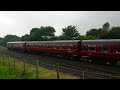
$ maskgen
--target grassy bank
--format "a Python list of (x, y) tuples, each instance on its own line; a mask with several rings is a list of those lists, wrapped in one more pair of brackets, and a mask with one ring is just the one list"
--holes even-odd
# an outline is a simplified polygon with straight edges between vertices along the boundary
[[(34, 65), (30, 65), (32, 64), (25, 63), (25, 69), (24, 67), (24, 63), (21, 61), (16, 60), (13, 58), (8, 56), (2, 55), (0, 55), (0, 79), (36, 79), (36, 66)], [(56, 71), (54, 70), (50, 70), (45, 68), (39, 67), (38, 70), (38, 78), (41, 79), (56, 79), (57, 77)], [(78, 79), (81, 77), (74, 76), (67, 74), (61, 73), (60, 71), (59, 75), (60, 79)]]

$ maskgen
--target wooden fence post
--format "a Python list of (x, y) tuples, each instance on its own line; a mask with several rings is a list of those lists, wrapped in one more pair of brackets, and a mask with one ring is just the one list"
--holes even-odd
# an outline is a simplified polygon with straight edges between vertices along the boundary
[(4, 63), (4, 59), (5, 55), (3, 55), (3, 65)]
[(14, 71), (15, 69), (15, 57), (13, 58), (14, 64)]
[(4, 62), (4, 55), (2, 53), (2, 59), (3, 61), (1, 62)]
[(85, 72), (83, 70), (83, 79), (85, 79)]
[(59, 79), (59, 64), (56, 64), (56, 68), (57, 74), (57, 79)]
[(36, 60), (36, 79), (40, 78), (38, 76), (38, 60)]
[(25, 59), (23, 62), (23, 74), (25, 74)]
[(10, 60), (9, 56), (7, 56), (8, 62), (8, 66), (10, 66)]

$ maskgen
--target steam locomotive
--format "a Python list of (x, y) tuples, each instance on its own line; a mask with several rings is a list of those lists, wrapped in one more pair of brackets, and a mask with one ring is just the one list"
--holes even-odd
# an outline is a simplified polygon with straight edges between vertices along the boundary
[(59, 55), (66, 58), (73, 58), (81, 60), (83, 60), (83, 59), (89, 62), (102, 63), (106, 64), (115, 65), (120, 62), (120, 39), (101, 39), (99, 40), (69, 40), (53, 41), (19, 41), (11, 42), (7, 42), (6, 47), (10, 50), (21, 50), (26, 52), (30, 52), (47, 53), (52, 54)]

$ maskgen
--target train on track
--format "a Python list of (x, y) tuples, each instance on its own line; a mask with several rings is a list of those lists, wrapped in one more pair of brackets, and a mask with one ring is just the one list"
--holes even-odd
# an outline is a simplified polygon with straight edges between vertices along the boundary
[(26, 52), (30, 52), (47, 53), (57, 55), (58, 55), (65, 58), (69, 58), (81, 60), (85, 59), (85, 60), (89, 62), (102, 63), (111, 65), (115, 65), (120, 62), (120, 39), (102, 39), (100, 40), (69, 40), (53, 41), (19, 41), (11, 42), (7, 42), (6, 47), (10, 50), (21, 50)]

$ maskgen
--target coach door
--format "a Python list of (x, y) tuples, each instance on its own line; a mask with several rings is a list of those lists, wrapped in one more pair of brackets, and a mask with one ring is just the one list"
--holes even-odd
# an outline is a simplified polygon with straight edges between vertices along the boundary
[(77, 45), (77, 49), (80, 53), (81, 51), (81, 41), (79, 41)]
[(27, 46), (25, 41), (24, 47), (23, 45), (25, 52), (26, 50), (26, 46)]

